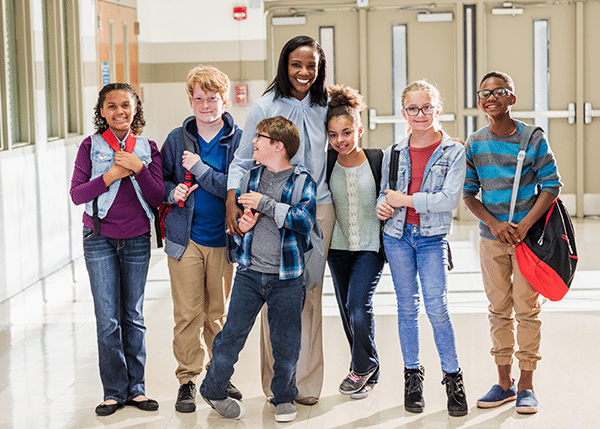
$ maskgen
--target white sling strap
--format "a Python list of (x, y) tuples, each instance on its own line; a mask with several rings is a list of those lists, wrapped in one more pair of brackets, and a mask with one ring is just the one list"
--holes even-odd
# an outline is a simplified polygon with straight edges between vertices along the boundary
[(524, 126), (521, 139), (519, 150), (517, 157), (517, 163), (511, 198), (509, 215), (508, 222), (512, 222), (513, 217), (515, 208), (522, 170), (523, 163), (525, 158), (528, 145), (531, 138), (536, 129), (542, 129), (536, 126), (530, 125)]

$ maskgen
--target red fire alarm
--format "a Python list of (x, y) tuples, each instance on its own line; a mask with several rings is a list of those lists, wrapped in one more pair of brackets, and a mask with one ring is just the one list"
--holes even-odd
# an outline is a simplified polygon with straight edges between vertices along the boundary
[(233, 16), (235, 20), (245, 20), (247, 17), (247, 11), (246, 7), (234, 7), (233, 10)]
[(247, 106), (249, 99), (249, 88), (247, 84), (242, 84), (240, 85), (235, 85), (236, 97), (236, 104), (240, 106)]

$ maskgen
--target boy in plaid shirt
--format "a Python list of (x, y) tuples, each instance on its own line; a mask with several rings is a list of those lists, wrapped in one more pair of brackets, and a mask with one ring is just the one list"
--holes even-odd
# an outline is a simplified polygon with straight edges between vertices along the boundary
[[(243, 403), (227, 396), (227, 384), (233, 373), (234, 365), (258, 314), (264, 304), (268, 303), (268, 319), (274, 359), (274, 374), (271, 384), (276, 421), (283, 422), (295, 420), (297, 414), (294, 402), (298, 392), (295, 384), (296, 366), (300, 350), (301, 328), (301, 314), (305, 299), (304, 268), (304, 253), (308, 246), (308, 236), (316, 220), (316, 184), (303, 166), (291, 166), (290, 160), (297, 151), (300, 143), (297, 127), (290, 121), (279, 116), (258, 122), (256, 135), (253, 141), (254, 148), (253, 159), (261, 164), (249, 171), (248, 192), (241, 194), (237, 190), (237, 202), (245, 209), (239, 225), (244, 235), (239, 241), (236, 257), (238, 264), (229, 307), (228, 318), (222, 331), (215, 337), (210, 367), (200, 389), (201, 395), (209, 405), (225, 418), (241, 418), (244, 412)], [(292, 192), (297, 179), (302, 174), (307, 174), (300, 202), (296, 205), (291, 205)]]

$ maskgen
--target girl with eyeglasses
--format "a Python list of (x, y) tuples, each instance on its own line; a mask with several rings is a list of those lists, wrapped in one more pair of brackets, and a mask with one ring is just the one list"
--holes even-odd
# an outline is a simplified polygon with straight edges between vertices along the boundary
[[(424, 80), (411, 82), (403, 91), (401, 97), (404, 118), (408, 121), (410, 132), (401, 142), (388, 148), (384, 154), (380, 194), (378, 200), (377, 217), (384, 222), (383, 241), (386, 256), (389, 263), (397, 299), (399, 335), (404, 363), (405, 388), (404, 393), (404, 406), (407, 411), (415, 413), (424, 412), (423, 387), (424, 369), (419, 360), (419, 340), (418, 317), (420, 304), (419, 283), (421, 287), (426, 313), (431, 323), (443, 373), (443, 382), (446, 386), (448, 413), (452, 416), (465, 416), (468, 410), (462, 374), (458, 360), (454, 329), (447, 309), (447, 268), (449, 264), (449, 250), (446, 237), (450, 230), (453, 210), (458, 206), (465, 176), (465, 150), (462, 144), (450, 138), (442, 129), (439, 119), (442, 109), (442, 100), (438, 89)], [(390, 180), (391, 159), (397, 159), (397, 180)]]

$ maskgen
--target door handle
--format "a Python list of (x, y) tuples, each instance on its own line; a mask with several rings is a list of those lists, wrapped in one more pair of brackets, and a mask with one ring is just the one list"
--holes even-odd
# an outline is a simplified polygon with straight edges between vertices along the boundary
[(576, 110), (575, 103), (568, 103), (568, 109), (560, 111), (561, 110), (537, 111), (512, 111), (512, 117), (517, 118), (567, 118), (569, 124), (574, 124), (576, 119)]
[(593, 110), (592, 108), (592, 104), (590, 103), (584, 103), (584, 113), (585, 121), (584, 119), (585, 124), (589, 124), (592, 122), (592, 118), (595, 117), (600, 117), (600, 110)]

